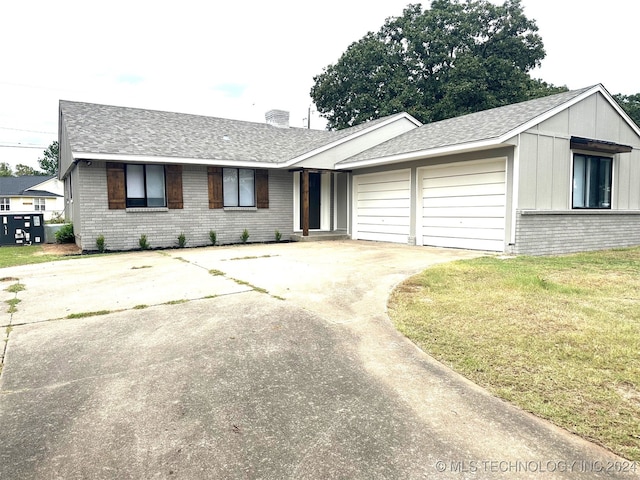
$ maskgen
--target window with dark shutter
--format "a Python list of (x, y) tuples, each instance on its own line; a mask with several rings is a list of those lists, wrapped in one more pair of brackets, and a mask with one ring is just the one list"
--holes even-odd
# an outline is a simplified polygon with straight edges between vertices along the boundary
[(107, 178), (108, 204), (108, 209), (126, 209), (125, 177), (124, 164), (120, 163), (113, 163), (109, 162), (106, 166)]
[(223, 208), (223, 185), (222, 168), (218, 167), (208, 167), (208, 182), (209, 204), (209, 209), (219, 209)]
[(256, 204), (257, 208), (261, 209), (265, 209), (269, 208), (269, 174), (268, 170), (264, 169), (262, 170), (256, 170), (255, 174), (256, 196)]
[(182, 175), (182, 165), (168, 165), (165, 167), (167, 188), (167, 207), (170, 209), (183, 209), (183, 198)]

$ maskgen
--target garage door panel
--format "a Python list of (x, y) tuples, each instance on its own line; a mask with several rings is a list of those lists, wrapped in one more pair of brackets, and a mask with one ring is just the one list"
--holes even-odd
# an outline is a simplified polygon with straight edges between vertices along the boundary
[(503, 251), (504, 247), (504, 240), (486, 240), (472, 239), (453, 237), (434, 237), (424, 236), (424, 245), (440, 247), (445, 247), (477, 250), (498, 251)]
[(494, 240), (503, 240), (503, 229), (477, 228), (445, 227), (431, 227), (428, 232), (431, 237), (462, 238), (471, 239)]
[(437, 217), (482, 218), (500, 218), (504, 219), (504, 207), (489, 207), (482, 206), (480, 207), (453, 207), (449, 208), (445, 207), (429, 208), (423, 208), (423, 217), (428, 219), (430, 217)]
[(468, 228), (479, 228), (502, 229), (504, 224), (503, 218), (477, 218), (445, 217), (430, 217), (426, 218), (423, 218), (423, 224), (430, 229), (436, 227)]
[(431, 177), (427, 179), (428, 188), (441, 187), (478, 185), (489, 184), (504, 184), (505, 178), (505, 172), (491, 172), (487, 173), (481, 173), (470, 175), (453, 176), (443, 177)]
[(505, 160), (493, 160), (485, 162), (466, 162), (448, 166), (428, 167), (421, 171), (422, 185), (422, 207), (419, 221), (422, 228), (421, 239), (424, 245), (444, 246), (448, 247), (504, 251), (506, 186)]
[(366, 225), (370, 227), (377, 225), (394, 225), (406, 227), (410, 226), (410, 218), (406, 216), (368, 216), (362, 215), (359, 219), (361, 225)]
[(410, 186), (409, 180), (401, 181), (386, 181), (386, 180), (379, 183), (358, 184), (358, 193), (391, 191), (394, 192), (404, 192), (409, 190)]
[(354, 176), (354, 223), (353, 236), (357, 239), (407, 243), (409, 238), (411, 197), (410, 188), (410, 169), (391, 171), (359, 176)]
[(406, 235), (407, 230), (405, 225), (379, 224), (371, 224), (361, 223), (359, 232), (363, 233), (367, 232), (369, 233), (373, 233), (377, 232), (387, 234)]
[(408, 187), (403, 190), (380, 191), (358, 192), (357, 197), (357, 201), (364, 200), (379, 200), (390, 199), (405, 198), (409, 201), (409, 196)]
[(370, 200), (358, 200), (357, 205), (358, 209), (362, 209), (375, 208), (379, 207), (383, 202), (384, 206), (388, 208), (409, 208), (410, 204), (410, 199), (392, 199), (376, 200), (372, 199)]
[(471, 196), (494, 195), (505, 194), (505, 183), (497, 183), (495, 184), (467, 185), (459, 186), (439, 187), (429, 188), (425, 189), (424, 197), (427, 198), (454, 197)]
[(395, 209), (391, 208), (368, 208), (366, 209), (358, 209), (358, 219), (364, 217), (374, 216), (389, 217), (403, 217), (410, 218), (406, 208), (399, 208)]
[(436, 207), (466, 207), (489, 206), (504, 206), (505, 198), (503, 194), (496, 194), (492, 195), (459, 196), (455, 197), (429, 197), (423, 198), (423, 206)]

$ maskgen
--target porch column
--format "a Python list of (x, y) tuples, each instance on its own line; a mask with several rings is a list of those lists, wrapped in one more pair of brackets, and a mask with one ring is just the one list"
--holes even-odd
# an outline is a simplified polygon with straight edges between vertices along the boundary
[(309, 171), (305, 169), (301, 171), (301, 175), (302, 203), (302, 233), (304, 237), (309, 236)]

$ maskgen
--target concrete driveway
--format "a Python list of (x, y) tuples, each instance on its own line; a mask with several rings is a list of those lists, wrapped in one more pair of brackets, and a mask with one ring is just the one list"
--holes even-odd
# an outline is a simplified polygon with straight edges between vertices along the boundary
[[(18, 299), (17, 312), (0, 314), (1, 335), (9, 333), (0, 386), (0, 478), (184, 478), (346, 479), (483, 478), (633, 478), (630, 473), (605, 472), (608, 463), (622, 459), (494, 398), (421, 352), (392, 328), (384, 309), (391, 288), (409, 275), (436, 263), (479, 255), (471, 252), (350, 241), (338, 242), (256, 245), (117, 254), (0, 270), (1, 300)], [(17, 282), (27, 288), (14, 294), (4, 289)]]

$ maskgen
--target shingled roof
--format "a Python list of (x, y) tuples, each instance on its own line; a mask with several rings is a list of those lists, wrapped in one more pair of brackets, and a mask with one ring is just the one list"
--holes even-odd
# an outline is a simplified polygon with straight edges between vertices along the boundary
[(26, 176), (10, 177), (0, 177), (0, 196), (11, 197), (25, 196), (34, 197), (61, 197), (58, 194), (42, 190), (32, 190), (32, 188), (56, 177), (50, 176), (24, 175)]
[(105, 154), (150, 156), (186, 159), (264, 162), (276, 164), (289, 161), (317, 149), (350, 136), (384, 121), (384, 118), (339, 131), (328, 131), (297, 128), (282, 128), (267, 124), (179, 113), (67, 101), (60, 101), (60, 109), (73, 154)]
[(590, 90), (598, 87), (591, 86), (581, 89), (535, 99), (423, 125), (341, 162), (341, 166), (415, 152), (421, 152), (454, 146), (461, 147), (479, 142), (502, 138), (512, 132), (516, 132), (518, 128), (569, 102)]

